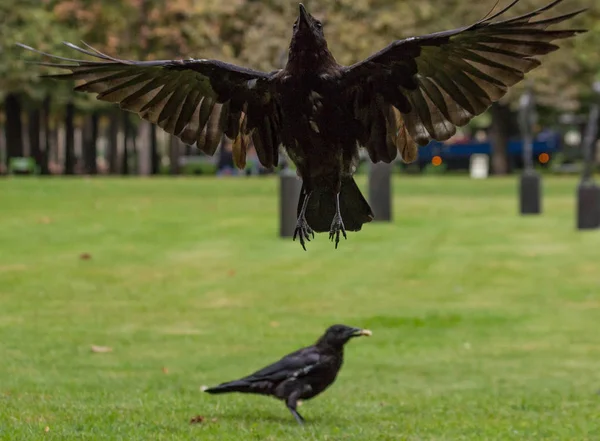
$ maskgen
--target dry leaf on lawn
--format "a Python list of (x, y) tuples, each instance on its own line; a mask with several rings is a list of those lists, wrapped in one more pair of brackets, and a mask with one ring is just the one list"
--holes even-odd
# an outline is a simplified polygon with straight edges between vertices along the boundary
[(113, 351), (114, 350), (110, 347), (104, 346), (100, 346), (92, 345), (91, 347), (91, 351), (95, 353), (108, 353)]

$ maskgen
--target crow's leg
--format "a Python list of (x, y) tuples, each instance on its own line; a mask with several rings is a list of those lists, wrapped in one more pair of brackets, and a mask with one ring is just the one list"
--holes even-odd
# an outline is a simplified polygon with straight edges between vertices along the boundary
[(340, 231), (343, 235), (344, 239), (347, 239), (347, 237), (340, 210), (340, 203), (339, 199), (341, 194), (338, 191), (335, 196), (336, 200), (336, 213), (333, 219), (330, 229), (329, 235), (329, 239), (333, 242), (335, 238), (335, 248), (337, 249), (340, 238)]
[(310, 241), (310, 236), (314, 237), (314, 232), (307, 222), (305, 216), (306, 211), (309, 199), (313, 191), (306, 193), (303, 203), (297, 222), (293, 237), (294, 242), (298, 235), (300, 243), (305, 251), (306, 251), (305, 241)]
[(300, 390), (295, 390), (286, 400), (286, 405), (296, 420), (300, 425), (304, 425), (304, 419), (296, 410), (297, 406), (297, 402), (300, 395), (301, 395)]
[(297, 412), (296, 408), (291, 408), (293, 407), (288, 406), (288, 408), (292, 414), (300, 425), (304, 425), (305, 421), (303, 417)]

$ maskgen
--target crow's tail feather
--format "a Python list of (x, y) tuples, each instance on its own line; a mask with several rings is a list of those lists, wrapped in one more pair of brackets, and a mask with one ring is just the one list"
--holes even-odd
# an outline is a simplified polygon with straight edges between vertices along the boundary
[[(348, 231), (360, 231), (363, 224), (371, 221), (374, 217), (371, 208), (352, 177), (346, 177), (342, 179), (340, 195), (340, 209), (345, 229)], [(329, 189), (323, 188), (315, 188), (311, 194), (308, 203), (305, 215), (307, 221), (310, 227), (316, 232), (329, 232), (336, 209), (335, 195)], [(305, 188), (303, 184), (298, 206), (298, 216), (305, 198)]]
[(241, 393), (270, 394), (273, 385), (269, 380), (255, 381), (251, 381), (242, 379), (224, 383), (217, 386), (206, 389), (203, 391), (210, 394), (220, 394), (236, 392)]
[(203, 391), (210, 394), (218, 394), (236, 392), (250, 392), (251, 383), (241, 380), (237, 380), (235, 381), (227, 382), (214, 387), (208, 388)]

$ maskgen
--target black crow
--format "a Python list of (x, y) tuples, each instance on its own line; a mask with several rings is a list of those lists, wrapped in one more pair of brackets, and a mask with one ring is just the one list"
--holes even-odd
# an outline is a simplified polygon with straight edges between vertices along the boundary
[(297, 403), (299, 399), (306, 400), (314, 397), (324, 391), (334, 382), (343, 362), (343, 354), (344, 346), (351, 338), (359, 336), (370, 336), (372, 331), (337, 324), (328, 328), (325, 333), (314, 345), (306, 347), (287, 355), (278, 361), (248, 376), (238, 380), (227, 382), (205, 390), (209, 394), (217, 394), (235, 392), (258, 394), (272, 396), (284, 401), (289, 410), (301, 425), (304, 421), (303, 417), (297, 412)]
[(295, 22), (286, 66), (269, 74), (210, 59), (143, 61), (122, 60), (99, 52), (90, 46), (83, 48), (65, 42), (69, 47), (97, 59), (93, 61), (54, 57), (70, 64), (40, 63), (70, 70), (68, 74), (49, 76), (81, 82), (75, 90), (96, 93), (98, 99), (116, 103), (210, 155), (214, 154), (223, 133), (232, 140), (235, 165), (245, 167), (247, 146), (252, 139), (261, 163), (268, 168), (277, 165), (279, 145), (284, 146), (303, 181), (294, 241), (297, 235), (303, 248), (314, 232), (328, 232), (337, 249), (341, 233), (346, 239), (346, 231), (359, 231), (363, 224), (373, 219), (373, 213), (353, 179), (357, 164), (359, 147), (364, 147), (373, 162), (392, 162), (399, 152), (405, 162), (414, 161), (418, 145), (425, 145), (432, 140), (445, 140), (504, 95), (509, 87), (521, 81), (526, 73), (540, 65), (538, 57), (559, 49), (552, 41), (574, 36), (584, 29), (553, 30), (549, 27), (576, 16), (581, 10), (547, 19), (537, 17), (563, 1), (555, 0), (546, 6), (515, 18), (497, 19), (520, 0), (515, 0), (499, 12), (465, 27), (396, 41), (364, 60), (350, 66), (340, 65), (329, 51), (321, 22), (308, 13), (302, 3)]

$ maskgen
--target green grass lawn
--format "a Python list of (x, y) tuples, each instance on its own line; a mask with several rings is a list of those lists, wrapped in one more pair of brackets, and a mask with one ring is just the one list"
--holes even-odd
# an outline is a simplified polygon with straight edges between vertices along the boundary
[[(208, 440), (600, 440), (600, 246), (600, 232), (575, 231), (575, 178), (544, 178), (544, 215), (524, 218), (517, 214), (516, 179), (469, 180), (462, 177), (395, 177), (394, 224), (367, 224), (361, 233), (350, 233), (337, 251), (322, 233), (303, 251), (298, 243), (278, 238), (277, 180), (271, 179), (0, 179), (0, 438), (14, 440), (166, 440), (185, 439)], [(372, 329), (372, 339), (355, 339), (347, 347), (344, 367), (330, 390), (299, 408), (308, 423), (302, 430), (281, 402), (268, 398), (239, 395), (208, 396), (199, 388), (242, 376), (317, 338), (327, 326), (339, 322)], [(111, 353), (92, 353), (91, 345), (111, 346)], [(203, 424), (188, 424), (196, 414), (205, 417)]]

